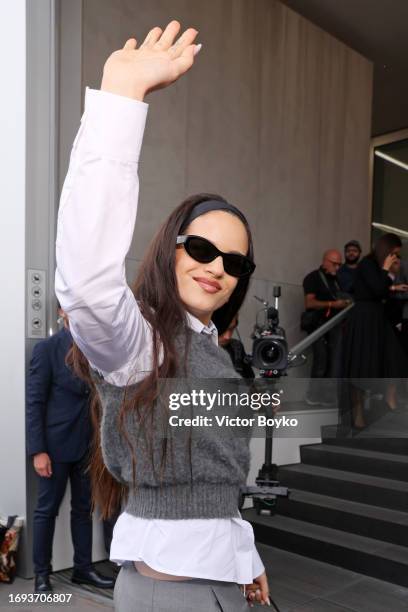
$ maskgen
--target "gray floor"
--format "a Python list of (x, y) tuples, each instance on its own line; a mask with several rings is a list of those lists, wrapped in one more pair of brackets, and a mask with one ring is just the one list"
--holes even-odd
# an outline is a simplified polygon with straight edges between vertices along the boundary
[(408, 612), (408, 589), (358, 574), (344, 569), (280, 550), (271, 548), (262, 544), (258, 544), (257, 548), (266, 567), (272, 596), (282, 612)]
[[(272, 549), (264, 544), (258, 544), (258, 549), (267, 569), (272, 596), (282, 612), (408, 612), (408, 589), (368, 577), (330, 565), (277, 549)], [(33, 581), (17, 578), (12, 586), (0, 585), (0, 612), (10, 611), (57, 612), (67, 611), (84, 612), (101, 612), (113, 610), (113, 602), (99, 594), (91, 593), (69, 583), (54, 582), (56, 593), (73, 593), (70, 604), (9, 604), (9, 593), (32, 593)], [(257, 606), (253, 609), (266, 609)]]
[(98, 612), (113, 611), (114, 609), (112, 601), (104, 597), (83, 590), (78, 586), (71, 584), (67, 587), (57, 582), (53, 582), (54, 592), (58, 594), (64, 593), (66, 594), (71, 593), (72, 597), (69, 603), (64, 604), (52, 603), (26, 603), (24, 604), (10, 603), (10, 594), (31, 594), (33, 591), (33, 580), (28, 580), (20, 578), (16, 578), (12, 585), (0, 584), (0, 612), (18, 612), (22, 611), (27, 612), (74, 612)]

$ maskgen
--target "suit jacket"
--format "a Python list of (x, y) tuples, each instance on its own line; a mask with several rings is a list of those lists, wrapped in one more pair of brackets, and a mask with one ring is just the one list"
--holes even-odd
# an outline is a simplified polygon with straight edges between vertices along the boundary
[(26, 410), (27, 440), (27, 448), (29, 456), (42, 452), (47, 452), (52, 460), (59, 462), (73, 462), (79, 460), (89, 448), (91, 437), (91, 427), (89, 411), (89, 387), (72, 373), (65, 363), (65, 357), (72, 343), (71, 333), (65, 328), (56, 334), (38, 343), (34, 347), (30, 364)]

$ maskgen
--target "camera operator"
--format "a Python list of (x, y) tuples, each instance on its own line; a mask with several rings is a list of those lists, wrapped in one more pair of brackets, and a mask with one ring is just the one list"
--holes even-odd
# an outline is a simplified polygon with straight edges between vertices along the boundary
[[(321, 266), (307, 275), (303, 281), (303, 286), (305, 298), (305, 311), (302, 315), (301, 328), (310, 334), (336, 314), (351, 303), (350, 297), (343, 293), (340, 288), (337, 277), (337, 273), (342, 264), (342, 256), (338, 250), (332, 249), (324, 253)], [(312, 345), (313, 353), (313, 361), (311, 373), (311, 379), (321, 379), (339, 376), (341, 364), (340, 352), (341, 348), (341, 329), (336, 326)], [(334, 400), (328, 384), (324, 386), (316, 382), (311, 381), (307, 395), (306, 402), (310, 405), (332, 405)]]
[(233, 318), (233, 319), (227, 329), (218, 339), (219, 345), (227, 351), (232, 361), (235, 370), (244, 378), (254, 378), (255, 375), (251, 366), (243, 344), (241, 340), (232, 338), (234, 332), (238, 325), (238, 316)]

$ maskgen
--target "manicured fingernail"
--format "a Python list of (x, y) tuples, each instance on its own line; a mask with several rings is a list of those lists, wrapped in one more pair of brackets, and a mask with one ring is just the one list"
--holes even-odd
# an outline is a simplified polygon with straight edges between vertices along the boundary
[(266, 600), (267, 605), (270, 606), (271, 606), (271, 605), (270, 601), (269, 596)]
[(195, 44), (194, 55), (197, 55), (200, 51), (202, 47), (202, 44), (197, 44), (196, 46)]

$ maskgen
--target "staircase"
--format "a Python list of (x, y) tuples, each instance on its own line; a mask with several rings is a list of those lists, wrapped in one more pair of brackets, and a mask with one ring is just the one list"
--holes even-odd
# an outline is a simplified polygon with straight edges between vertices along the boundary
[(365, 437), (361, 435), (356, 438), (335, 438), (335, 428), (327, 427), (322, 430), (322, 443), (302, 446), (300, 450), (301, 464), (279, 466), (279, 483), (290, 488), (290, 498), (279, 498), (277, 508), (277, 514), (273, 516), (258, 516), (254, 510), (245, 511), (245, 518), (253, 524), (256, 540), (277, 547), (400, 585), (408, 587), (408, 438)]

